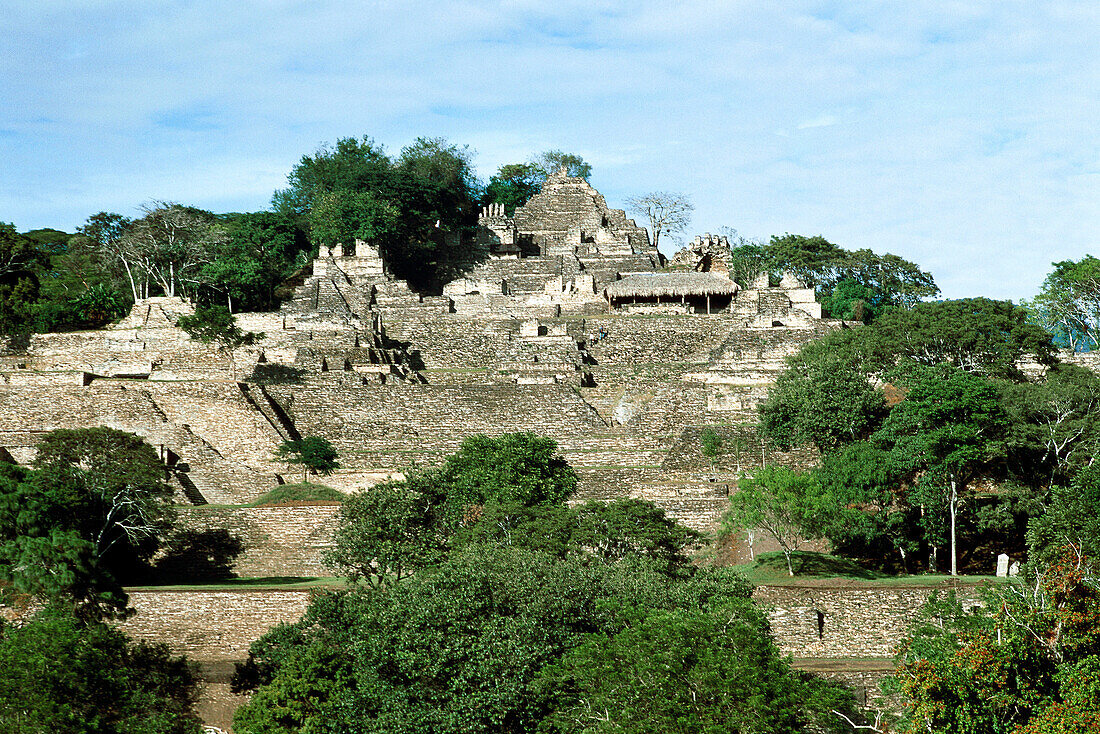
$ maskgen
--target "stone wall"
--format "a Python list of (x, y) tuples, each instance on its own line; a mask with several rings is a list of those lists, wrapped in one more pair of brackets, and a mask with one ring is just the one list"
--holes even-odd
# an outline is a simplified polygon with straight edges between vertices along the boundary
[(28, 452), (47, 431), (62, 428), (85, 428), (103, 426), (136, 433), (156, 448), (165, 447), (178, 457), (179, 478), (208, 502), (234, 503), (251, 500), (277, 483), (274, 470), (266, 461), (277, 444), (278, 435), (263, 415), (251, 408), (235, 382), (207, 382), (155, 383), (143, 380), (96, 380), (87, 386), (0, 386), (0, 445), (22, 460), (30, 460)]
[[(785, 586), (760, 586), (754, 591), (753, 600), (767, 609), (773, 635), (783, 652), (802, 658), (891, 658), (899, 642), (933, 591), (947, 592), (947, 586), (879, 586), (853, 583), (845, 586), (811, 585)], [(958, 585), (956, 592), (966, 606), (981, 603), (976, 586)]]
[[(855, 584), (846, 586), (805, 585), (757, 587), (752, 598), (767, 610), (773, 636), (782, 651), (800, 660), (889, 659), (932, 591), (946, 592), (946, 587)], [(294, 622), (302, 616), (313, 592), (309, 590), (274, 591), (270, 590), (188, 591), (140, 589), (129, 592), (136, 614), (121, 625), (128, 633), (145, 640), (169, 643), (173, 650), (199, 661), (244, 660), (249, 644), (277, 622)], [(975, 586), (961, 585), (955, 591), (967, 606), (981, 603)], [(819, 610), (825, 618), (819, 627)]]
[(275, 624), (296, 622), (304, 614), (313, 592), (308, 590), (280, 591), (270, 590), (232, 591), (129, 590), (130, 603), (137, 613), (118, 625), (128, 634), (140, 639), (168, 644), (176, 654), (183, 654), (194, 660), (202, 662), (227, 661), (242, 661), (247, 658), (249, 645)]
[(199, 531), (224, 529), (243, 543), (244, 549), (233, 565), (233, 571), (241, 577), (289, 577), (326, 576), (332, 573), (321, 562), (324, 552), (332, 546), (340, 508), (340, 504), (315, 504), (295, 506), (226, 507), (180, 508), (180, 526), (188, 530)]

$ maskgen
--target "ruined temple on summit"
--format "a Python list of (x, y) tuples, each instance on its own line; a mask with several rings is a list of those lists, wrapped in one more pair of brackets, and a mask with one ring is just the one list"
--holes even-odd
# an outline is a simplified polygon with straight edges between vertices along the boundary
[[(129, 317), (104, 330), (34, 335), (27, 350), (0, 356), (0, 454), (28, 463), (42, 434), (59, 427), (108, 426), (134, 432), (158, 449), (182, 505), (185, 521), (199, 528), (231, 527), (247, 544), (236, 568), (244, 575), (317, 575), (337, 512), (324, 506), (252, 508), (245, 505), (297, 472), (279, 460), (275, 450), (285, 439), (324, 436), (339, 450), (342, 469), (324, 481), (347, 493), (440, 461), (471, 435), (530, 431), (553, 439), (580, 477), (575, 501), (649, 498), (673, 517), (699, 529), (713, 528), (742, 469), (803, 460), (761, 444), (753, 429), (756, 408), (788, 356), (806, 342), (842, 325), (823, 318), (813, 292), (789, 275), (773, 286), (766, 274), (752, 283), (734, 283), (724, 265), (728, 245), (721, 238), (701, 237), (667, 267), (645, 231), (585, 181), (559, 172), (510, 217), (497, 205), (483, 211), (479, 235), (489, 255), (434, 295), (418, 293), (391, 275), (376, 246), (364, 240), (318, 251), (311, 270), (279, 312), (236, 314), (241, 329), (265, 332), (264, 340), (229, 354), (188, 339), (175, 322), (192, 307), (178, 298), (140, 300)], [(709, 429), (722, 431), (726, 448), (722, 457), (703, 456), (700, 434)]]

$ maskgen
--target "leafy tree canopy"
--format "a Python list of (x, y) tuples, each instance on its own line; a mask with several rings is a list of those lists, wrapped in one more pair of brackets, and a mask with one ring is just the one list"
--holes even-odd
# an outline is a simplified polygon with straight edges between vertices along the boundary
[(1070, 364), (1056, 364), (1041, 377), (1025, 382), (1001, 384), (1002, 399), (1010, 419), (1010, 431), (1007, 441), (1007, 456), (1014, 474), (1023, 481), (1040, 486), (1066, 483), (1075, 471), (1092, 461), (1100, 446), (1100, 376), (1086, 368)]
[(1090, 351), (1098, 347), (1100, 336), (1100, 259), (1088, 255), (1078, 261), (1069, 260), (1053, 263), (1054, 269), (1045, 279), (1037, 295), (1028, 306), (1037, 322), (1054, 335), (1059, 345), (1078, 351)]
[(195, 667), (181, 658), (170, 657), (167, 646), (130, 642), (121, 631), (102, 623), (85, 624), (66, 611), (52, 606), (20, 624), (0, 623), (0, 729), (11, 734), (30, 734), (34, 732), (64, 732), (74, 734), (99, 734), (103, 732), (140, 732), (144, 734), (199, 734), (201, 727), (195, 708), (201, 686)]
[(288, 440), (279, 446), (276, 453), (281, 458), (290, 463), (300, 465), (308, 472), (327, 476), (340, 467), (338, 460), (338, 453), (334, 446), (325, 438), (316, 436), (308, 436), (298, 440)]
[[(612, 565), (586, 564), (577, 559), (555, 560), (535, 551), (497, 546), (468, 546), (430, 572), (417, 573), (406, 582), (381, 589), (367, 587), (317, 598), (300, 624), (278, 628), (253, 645), (250, 662), (242, 668), (236, 684), (257, 689), (235, 720), (236, 731), (499, 732), (555, 731), (579, 705), (578, 689), (555, 683), (565, 670), (579, 669), (584, 653), (567, 668), (550, 669), (572, 650), (599, 651), (604, 639), (616, 639), (624, 655), (641, 664), (656, 640), (680, 640), (662, 659), (677, 660), (680, 667), (654, 684), (688, 669), (714, 680), (706, 689), (709, 705), (691, 709), (705, 721), (721, 717), (722, 688), (776, 692), (775, 704), (761, 704), (759, 711), (780, 722), (814, 719), (803, 682), (784, 665), (765, 633), (766, 619), (751, 604), (745, 580), (726, 570), (705, 570), (673, 583), (638, 559)], [(694, 668), (686, 652), (715, 639), (697, 634), (701, 628), (729, 638), (724, 647)], [(720, 656), (767, 663), (767, 673), (742, 682), (729, 678), (745, 671)], [(653, 693), (642, 684), (622, 700), (635, 701)], [(666, 721), (654, 710), (647, 730), (662, 730)], [(656, 637), (647, 648), (630, 630), (644, 630)], [(673, 630), (686, 631), (688, 625), (697, 625), (690, 639)], [(678, 700), (690, 692), (676, 688)], [(645, 727), (640, 716), (633, 723)]]
[(751, 476), (742, 475), (721, 522), (721, 534), (730, 534), (740, 530), (761, 529), (777, 542), (784, 554), (789, 575), (794, 577), (795, 573), (791, 556), (805, 542), (824, 537), (828, 521), (837, 505), (835, 498), (831, 496), (815, 474), (798, 472), (779, 466), (761, 468)]
[(202, 287), (198, 294), (200, 302), (224, 301), (229, 310), (262, 311), (279, 307), (276, 287), (308, 262), (310, 246), (304, 233), (293, 217), (285, 214), (266, 212), (223, 215), (219, 217), (225, 232), (225, 239), (215, 246), (216, 257), (202, 266), (196, 277)]
[(229, 351), (248, 345), (252, 345), (264, 337), (263, 333), (246, 332), (237, 325), (235, 318), (225, 306), (215, 305), (216, 306), (198, 307), (193, 315), (183, 315), (178, 320), (177, 325), (194, 340), (207, 344), (215, 343), (220, 350)]
[(1095, 731), (1100, 725), (1100, 696), (1097, 684), (1100, 661), (1100, 595), (1085, 570), (1092, 564), (1077, 552), (1069, 551), (1055, 562), (1036, 566), (1023, 583), (1013, 582), (988, 589), (984, 605), (965, 611), (955, 597), (930, 602), (922, 619), (912, 628), (898, 655), (895, 687), (906, 707), (898, 731), (949, 734), (966, 731), (1041, 734)]
[(506, 213), (511, 215), (517, 207), (523, 205), (533, 196), (538, 193), (549, 176), (564, 168), (568, 176), (590, 178), (592, 170), (591, 166), (581, 156), (557, 150), (550, 150), (536, 156), (526, 163), (503, 164), (490, 179), (484, 190), (481, 200), (483, 204), (499, 203), (504, 205)]
[(420, 288), (437, 288), (475, 255), (466, 251), (462, 234), (476, 223), (479, 187), (472, 168), (470, 151), (438, 138), (420, 138), (393, 160), (371, 139), (340, 138), (334, 146), (322, 146), (315, 154), (304, 156), (288, 176), (289, 188), (275, 193), (273, 204), (277, 211), (308, 218), (314, 243), (354, 246), (354, 238), (367, 239), (378, 246), (394, 274)]
[(557, 452), (556, 442), (529, 432), (519, 432), (494, 438), (478, 435), (465, 439), (457, 452), (447, 458), (440, 472), (440, 480), (446, 487), (448, 513), (452, 518), (459, 517), (471, 506), (489, 503), (514, 503), (526, 506), (561, 504), (576, 489), (577, 479), (575, 472)]
[(846, 361), (843, 356), (824, 350), (805, 350), (788, 361), (789, 366), (777, 379), (761, 409), (760, 433), (783, 448), (810, 443), (824, 452), (867, 436), (879, 425), (887, 412), (882, 392), (871, 384), (867, 377)]
[(482, 204), (502, 203), (507, 214), (512, 215), (517, 207), (523, 205), (540, 190), (542, 180), (537, 170), (530, 163), (503, 164), (491, 178), (484, 189)]
[(13, 225), (0, 222), (0, 336), (8, 336), (28, 329), (33, 307), (38, 298), (40, 281), (36, 271), (47, 263), (47, 253), (34, 240), (19, 234)]
[[(1029, 521), (1027, 531), (1028, 559), (1034, 565), (1051, 564), (1057, 562), (1066, 548), (1073, 548), (1094, 562), (1100, 558), (1100, 514), (1095, 510), (1100, 504), (1100, 465), (1092, 464), (1081, 468), (1066, 486), (1053, 486), (1043, 512)], [(1094, 573), (1100, 569), (1094, 567), (1087, 569)]]
[(922, 270), (915, 264), (890, 253), (879, 255), (870, 250), (847, 251), (820, 236), (807, 237), (789, 234), (773, 236), (767, 245), (757, 245), (763, 255), (765, 268), (776, 276), (788, 271), (793, 273), (809, 287), (815, 288), (825, 314), (837, 318), (869, 322), (890, 311), (911, 308), (923, 299), (938, 296), (939, 290), (930, 274)]
[(110, 615), (125, 610), (126, 598), (119, 584), (135, 577), (150, 560), (170, 528), (173, 519), (170, 488), (164, 483), (164, 468), (153, 449), (135, 435), (106, 428), (53, 431), (40, 443), (34, 470), (0, 463), (0, 575), (10, 583), (9, 592), (65, 599), (87, 617)]

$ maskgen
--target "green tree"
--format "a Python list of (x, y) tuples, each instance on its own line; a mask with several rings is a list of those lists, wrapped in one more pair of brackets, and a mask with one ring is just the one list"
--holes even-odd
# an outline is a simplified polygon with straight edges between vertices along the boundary
[(892, 462), (900, 473), (912, 479), (926, 515), (938, 516), (941, 508), (946, 513), (951, 557), (951, 575), (957, 575), (957, 514), (971, 483), (1002, 457), (1008, 421), (997, 390), (988, 380), (947, 364), (941, 364), (934, 367), (913, 366), (897, 374), (895, 382), (905, 390), (904, 399), (892, 409), (882, 427), (871, 438), (872, 442), (890, 453)]
[(743, 613), (716, 614), (712, 610), (678, 610), (634, 613), (620, 632), (587, 635), (585, 641), (565, 654), (560, 662), (543, 669), (533, 685), (551, 692), (554, 698), (550, 714), (540, 724), (538, 732), (611, 732), (627, 734), (650, 732), (704, 732), (738, 734), (757, 732), (851, 731), (833, 710), (851, 711), (850, 693), (794, 673), (759, 627), (759, 618)]
[(182, 658), (171, 658), (167, 646), (130, 642), (121, 631), (102, 623), (85, 624), (63, 610), (48, 608), (20, 624), (0, 623), (0, 729), (9, 734), (36, 734), (40, 732), (64, 732), (68, 734), (99, 734), (103, 732), (130, 732), (146, 734), (199, 734), (201, 727), (195, 708), (201, 684), (195, 667)]
[(320, 195), (311, 209), (308, 218), (314, 243), (330, 248), (342, 245), (349, 254), (357, 240), (372, 242), (387, 241), (397, 232), (400, 213), (396, 207), (368, 191), (356, 191), (338, 190)]
[(1003, 401), (1009, 415), (1011, 430), (1008, 440), (1008, 455), (1020, 477), (1047, 486), (1058, 481), (1063, 483), (1082, 465), (1091, 462), (1096, 453), (1100, 439), (1100, 376), (1088, 369), (1072, 364), (1059, 364), (1052, 367), (1041, 377), (1031, 381), (1002, 385)]
[(789, 234), (774, 237), (762, 248), (768, 270), (775, 275), (788, 271), (793, 273), (809, 287), (815, 288), (825, 313), (833, 317), (870, 322), (883, 314), (894, 310), (911, 308), (923, 299), (937, 296), (940, 292), (931, 275), (915, 264), (890, 253), (879, 255), (868, 249), (848, 251), (818, 236), (809, 237)]
[(308, 481), (309, 473), (327, 476), (340, 467), (338, 460), (338, 453), (331, 443), (323, 437), (308, 436), (298, 440), (289, 440), (280, 445), (276, 452), (277, 456), (289, 463), (303, 466), (303, 482)]
[(886, 409), (882, 392), (874, 387), (865, 375), (845, 360), (844, 356), (825, 349), (804, 349), (789, 360), (787, 369), (779, 375), (766, 400), (760, 407), (760, 433), (782, 448), (810, 444), (825, 452), (868, 436), (882, 422)]
[[(868, 321), (892, 310), (912, 308), (926, 298), (932, 298), (940, 294), (932, 276), (913, 263), (890, 253), (879, 255), (868, 249), (847, 252), (835, 268), (834, 273), (821, 284), (819, 294), (827, 300), (835, 296), (842, 283), (857, 285), (859, 290), (855, 292), (848, 285), (847, 299), (859, 298), (864, 301)], [(839, 312), (833, 311), (834, 316), (840, 317)]]
[(948, 301), (920, 303), (907, 310), (894, 311), (883, 316), (868, 328), (850, 330), (852, 345), (869, 371), (887, 370), (903, 358), (927, 365), (946, 363), (967, 371), (1018, 380), (1023, 379), (1017, 364), (1027, 357), (1049, 366), (1057, 361), (1050, 334), (1030, 322), (1026, 310), (1007, 301), (973, 298)]
[(760, 529), (775, 540), (782, 550), (790, 577), (795, 575), (792, 560), (793, 553), (805, 542), (824, 537), (830, 516), (836, 507), (835, 499), (828, 494), (816, 475), (809, 473), (799, 473), (784, 467), (766, 467), (755, 472), (752, 477), (742, 474), (737, 492), (730, 497), (729, 505), (721, 520), (720, 533), (727, 535), (738, 531)]
[(457, 525), (475, 508), (491, 503), (516, 504), (527, 507), (560, 504), (576, 490), (577, 474), (557, 452), (555, 441), (527, 432), (520, 432), (493, 438), (483, 435), (476, 435), (465, 439), (457, 452), (447, 458), (439, 474), (439, 480), (445, 487), (445, 515), (449, 524)]
[[(197, 279), (203, 286), (213, 292), (211, 300), (224, 300), (229, 310), (260, 311), (270, 310), (277, 307), (276, 288), (308, 261), (309, 244), (305, 234), (290, 215), (267, 212), (221, 215), (226, 235), (225, 241), (215, 244), (215, 257), (200, 269)], [(202, 297), (205, 302), (207, 294), (203, 293)]]
[(1100, 260), (1088, 254), (1079, 261), (1069, 260), (1053, 263), (1054, 270), (1045, 278), (1038, 294), (1029, 305), (1039, 324), (1053, 334), (1059, 343), (1075, 351), (1091, 351), (1097, 347), (1100, 330)]
[(446, 540), (441, 515), (443, 498), (432, 474), (414, 474), (403, 481), (383, 482), (352, 494), (343, 503), (332, 549), (326, 555), (324, 563), (354, 582), (364, 578), (374, 585), (380, 585), (388, 580), (396, 582), (405, 578), (417, 570), (439, 563), (446, 552)]
[(151, 447), (133, 434), (106, 428), (54, 430), (39, 444), (34, 470), (0, 463), (0, 576), (11, 583), (10, 592), (69, 599), (87, 617), (121, 613), (127, 601), (119, 583), (133, 578), (149, 563), (173, 521), (171, 489), (164, 483), (164, 467)]
[(587, 179), (591, 177), (592, 167), (581, 156), (559, 150), (548, 150), (534, 157), (529, 164), (535, 172), (540, 187), (550, 175), (564, 169), (568, 176)]
[(531, 163), (522, 163), (518, 164), (503, 164), (490, 179), (483, 192), (482, 203), (486, 205), (496, 203), (503, 204), (508, 215), (512, 215), (517, 207), (523, 205), (541, 189), (541, 182), (539, 173)]
[(194, 314), (180, 316), (176, 325), (188, 334), (190, 338), (205, 344), (213, 344), (228, 357), (230, 373), (235, 372), (234, 351), (242, 347), (253, 345), (266, 337), (262, 332), (251, 332), (242, 330), (227, 307), (218, 305), (196, 308)]
[(1094, 731), (1100, 724), (1100, 703), (1096, 674), (1100, 667), (1100, 595), (1085, 570), (1090, 565), (1086, 558), (1072, 551), (1054, 563), (1034, 567), (1023, 583), (1013, 582), (988, 589), (983, 605), (965, 612), (955, 597), (932, 600), (899, 649), (894, 689), (900, 694), (905, 707), (899, 731), (940, 733), (971, 732), (1026, 734)]
[(815, 471), (827, 494), (835, 498), (835, 510), (826, 514), (823, 532), (837, 552), (878, 564), (887, 564), (894, 553), (898, 555), (902, 572), (910, 572), (910, 557), (918, 550), (922, 538), (919, 507), (912, 506), (889, 453), (866, 439), (824, 455)]
[(769, 262), (765, 247), (758, 242), (741, 239), (736, 246), (731, 247), (731, 256), (728, 264), (730, 278), (744, 288), (749, 288), (762, 273), (768, 272)]
[(276, 193), (273, 203), (278, 211), (305, 217), (310, 222), (313, 241), (351, 246), (357, 236), (377, 244), (392, 273), (420, 290), (437, 289), (477, 255), (468, 250), (463, 234), (476, 224), (478, 185), (472, 171), (469, 151), (439, 139), (420, 138), (392, 161), (382, 148), (365, 136), (361, 141), (350, 138), (340, 139), (334, 147), (322, 146), (313, 156), (304, 156), (288, 177), (289, 188)]
[(275, 192), (272, 203), (275, 211), (300, 216), (307, 215), (321, 195), (339, 190), (379, 192), (385, 197), (391, 193), (393, 164), (382, 147), (376, 144), (371, 138), (364, 136), (361, 141), (351, 137), (339, 139), (334, 146), (322, 145), (311, 155), (303, 155), (288, 176), (288, 188)]
[(47, 263), (46, 253), (38, 247), (34, 241), (19, 234), (13, 225), (0, 222), (0, 336), (10, 336), (18, 332), (28, 329), (33, 307), (39, 296), (39, 279), (35, 272)]
[(613, 563), (629, 558), (644, 558), (656, 564), (655, 568), (671, 575), (690, 573), (691, 564), (688, 552), (691, 546), (701, 540), (701, 534), (668, 518), (664, 511), (649, 501), (637, 499), (622, 499), (607, 503), (590, 501), (575, 509), (575, 527), (570, 538), (570, 552), (583, 556), (592, 556), (606, 563)]
[(726, 570), (704, 570), (674, 583), (639, 559), (610, 565), (585, 563), (578, 559), (554, 560), (534, 551), (500, 546), (469, 546), (429, 573), (416, 574), (406, 582), (379, 589), (364, 586), (343, 594), (318, 596), (300, 624), (279, 629), (253, 646), (253, 662), (238, 681), (258, 688), (236, 717), (234, 730), (247, 734), (264, 731), (453, 732), (523, 732), (535, 730), (552, 706), (553, 690), (533, 685), (539, 671), (596, 634), (614, 634), (623, 630), (638, 610), (702, 610), (731, 622), (745, 620), (758, 634), (757, 644), (768, 646), (762, 614), (752, 607), (744, 580)]
[[(1100, 515), (1095, 511), (1100, 505), (1100, 465), (1092, 464), (1080, 469), (1067, 486), (1053, 486), (1042, 513), (1030, 518), (1027, 531), (1028, 558), (1033, 565), (1049, 565), (1057, 562), (1067, 547), (1072, 548), (1091, 559), (1100, 559)], [(1098, 569), (1088, 569), (1094, 572)]]

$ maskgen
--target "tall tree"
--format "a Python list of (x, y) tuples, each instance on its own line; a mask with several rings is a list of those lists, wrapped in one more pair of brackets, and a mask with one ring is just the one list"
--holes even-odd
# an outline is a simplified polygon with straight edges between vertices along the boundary
[(769, 391), (767, 400), (760, 406), (760, 433), (784, 449), (809, 443), (824, 452), (866, 437), (881, 423), (886, 411), (883, 393), (871, 384), (867, 377), (846, 361), (843, 355), (826, 349), (810, 350), (806, 349), (788, 360), (788, 366)]
[(871, 438), (872, 442), (890, 452), (893, 464), (912, 479), (928, 514), (937, 514), (939, 508), (932, 504), (933, 498), (941, 500), (948, 524), (951, 575), (958, 575), (957, 515), (971, 483), (1002, 456), (1008, 421), (997, 390), (988, 380), (947, 364), (932, 367), (914, 366), (896, 374), (894, 380), (904, 391), (904, 398), (891, 411), (883, 425)]
[(657, 247), (662, 234), (671, 235), (685, 231), (690, 222), (694, 206), (688, 197), (679, 193), (658, 191), (627, 199), (626, 204), (631, 210), (642, 213), (648, 219), (653, 236), (653, 246)]
[(334, 146), (323, 144), (311, 155), (303, 155), (288, 176), (288, 188), (275, 192), (272, 203), (276, 211), (297, 215), (306, 215), (321, 195), (339, 190), (378, 192), (387, 197), (391, 193), (393, 164), (382, 147), (365, 135), (361, 140), (350, 138), (339, 139)]
[(548, 150), (534, 157), (529, 164), (535, 171), (540, 186), (548, 176), (564, 169), (567, 175), (572, 177), (589, 178), (592, 172), (592, 167), (579, 155), (558, 150)]
[(93, 617), (121, 613), (127, 600), (119, 584), (132, 579), (153, 556), (172, 524), (171, 490), (164, 482), (164, 467), (152, 447), (133, 434), (106, 428), (59, 430), (51, 432), (40, 442), (33, 471), (0, 462), (0, 574), (15, 592), (65, 598), (86, 616)]
[(432, 473), (414, 474), (403, 481), (380, 483), (352, 494), (342, 504), (333, 547), (325, 556), (325, 564), (353, 582), (363, 579), (376, 586), (404, 580), (417, 570), (436, 564), (444, 557), (447, 539), (441, 517), (443, 497)]
[(1068, 260), (1054, 263), (1054, 269), (1045, 279), (1038, 294), (1029, 305), (1040, 324), (1056, 336), (1060, 343), (1075, 351), (1090, 351), (1100, 345), (1100, 260), (1088, 254), (1079, 261)]
[(501, 165), (497, 172), (491, 177), (483, 192), (482, 204), (503, 204), (507, 215), (512, 215), (517, 207), (523, 205), (541, 189), (540, 176), (533, 164), (527, 163)]
[(729, 505), (722, 519), (721, 532), (727, 535), (739, 530), (762, 530), (779, 545), (783, 553), (790, 576), (794, 576), (793, 555), (805, 542), (824, 537), (830, 515), (837, 504), (814, 474), (796, 472), (784, 467), (768, 467), (756, 471), (751, 477), (743, 475), (739, 480), (737, 492), (731, 496)]
[(905, 734), (954, 734), (958, 732), (1010, 732), (1014, 734), (1084, 734), (1100, 729), (1100, 599), (1095, 583), (1090, 578), (1088, 559), (1071, 551), (1058, 560), (1032, 568), (1025, 583), (1013, 582), (988, 588), (983, 604), (966, 611), (954, 596), (931, 601), (900, 647), (893, 684), (905, 709), (896, 729)]
[(276, 287), (309, 261), (309, 243), (304, 231), (290, 215), (268, 212), (241, 213), (218, 217), (225, 229), (225, 240), (215, 244), (213, 259), (201, 267), (196, 278), (205, 290), (199, 293), (202, 302), (224, 300), (229, 310), (262, 311), (277, 308)]
[(820, 235), (809, 237), (787, 233), (782, 236), (772, 236), (766, 248), (771, 271), (775, 272), (790, 271), (809, 287), (813, 288), (833, 277), (840, 264), (845, 258), (846, 252), (837, 245), (830, 242)]
[(1012, 469), (1024, 480), (1043, 486), (1066, 482), (1077, 469), (1092, 462), (1100, 446), (1100, 376), (1091, 370), (1073, 364), (1056, 364), (1040, 377), (1030, 381), (1002, 384), (1003, 399), (1012, 427), (1007, 441), (1008, 457), (1013, 464)]
[(224, 229), (210, 212), (168, 202), (153, 202), (142, 207), (144, 216), (130, 223), (125, 230), (110, 246), (127, 271), (135, 300), (145, 297), (158, 290), (166, 296), (184, 295), (193, 290), (199, 269), (213, 259), (215, 248), (225, 240)]
[(350, 138), (340, 139), (334, 147), (324, 146), (311, 156), (304, 156), (288, 177), (289, 188), (276, 193), (273, 203), (278, 210), (307, 218), (314, 243), (352, 245), (355, 238), (367, 239), (379, 247), (393, 274), (420, 290), (437, 290), (475, 255), (466, 249), (465, 232), (476, 224), (478, 185), (472, 171), (470, 151), (438, 138), (421, 138), (406, 148), (392, 161), (382, 148), (365, 136), (361, 141)]
[(35, 272), (47, 263), (47, 255), (33, 241), (19, 234), (13, 225), (0, 222), (0, 336), (6, 336), (27, 328), (32, 308), (39, 295), (39, 280)]

